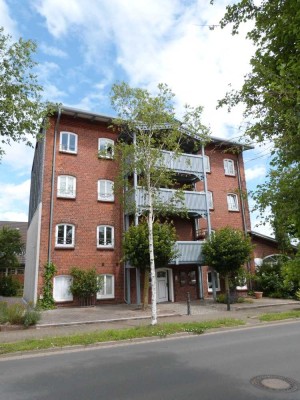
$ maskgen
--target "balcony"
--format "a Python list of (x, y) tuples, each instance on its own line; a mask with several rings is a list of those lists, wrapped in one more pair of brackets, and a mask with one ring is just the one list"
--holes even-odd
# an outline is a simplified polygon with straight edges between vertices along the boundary
[(178, 252), (178, 254), (176, 258), (169, 263), (173, 265), (184, 264), (199, 264), (203, 262), (202, 248), (204, 243), (205, 242), (191, 241), (177, 241), (175, 245), (175, 247)]
[(167, 151), (162, 151), (163, 156), (161, 161), (163, 165), (169, 169), (174, 171), (180, 174), (188, 174), (196, 176), (200, 179), (203, 174), (203, 169), (202, 156), (189, 154), (183, 154), (176, 156), (173, 152)]
[[(190, 215), (195, 216), (206, 216), (206, 208), (205, 193), (189, 191), (183, 191), (183, 202), (179, 201), (173, 205), (175, 209), (180, 210), (185, 208)], [(140, 211), (146, 210), (149, 208), (148, 193), (143, 189), (137, 186), (136, 193), (136, 208)], [(177, 190), (169, 189), (159, 189), (157, 196), (157, 200), (163, 204), (171, 204), (174, 199), (175, 194)], [(134, 204), (134, 191), (128, 191), (126, 200), (128, 204)]]

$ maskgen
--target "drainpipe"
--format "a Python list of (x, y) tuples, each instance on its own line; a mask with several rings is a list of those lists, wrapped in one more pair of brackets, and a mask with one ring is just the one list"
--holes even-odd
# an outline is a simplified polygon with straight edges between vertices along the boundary
[[(206, 168), (204, 160), (205, 155), (204, 146), (204, 145), (201, 146), (202, 164), (203, 169), (204, 185), (205, 199), (206, 207), (207, 219), (208, 237), (212, 236), (211, 235), (211, 223), (210, 218), (209, 205), (207, 189), (207, 183)], [(216, 301), (217, 297), (216, 291), (215, 272), (213, 269), (211, 274), (212, 280), (212, 289), (214, 301)]]
[(50, 203), (50, 214), (49, 227), (48, 248), (48, 265), (51, 261), (51, 252), (52, 248), (51, 243), (52, 239), (53, 219), (54, 196), (54, 190), (55, 174), (56, 152), (56, 145), (58, 128), (61, 116), (61, 109), (59, 105), (58, 109), (58, 113), (54, 131), (53, 156), (52, 154), (52, 171), (51, 182)]

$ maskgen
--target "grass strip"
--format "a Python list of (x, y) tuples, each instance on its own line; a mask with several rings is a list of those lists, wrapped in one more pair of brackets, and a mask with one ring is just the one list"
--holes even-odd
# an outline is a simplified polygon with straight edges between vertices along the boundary
[(166, 323), (153, 326), (149, 325), (123, 329), (113, 329), (88, 333), (57, 337), (48, 337), (40, 339), (29, 339), (18, 342), (0, 344), (0, 354), (5, 354), (9, 353), (22, 352), (34, 350), (40, 350), (52, 348), (61, 348), (66, 346), (83, 345), (88, 345), (105, 342), (127, 340), (138, 338), (153, 337), (159, 337), (163, 338), (176, 333), (187, 332), (197, 334), (202, 334), (205, 330), (226, 327), (232, 327), (246, 324), (244, 322), (244, 321), (237, 319), (226, 318), (210, 321), (179, 323)]
[(260, 321), (268, 321), (266, 322), (273, 321), (277, 321), (287, 319), (295, 318), (299, 318), (300, 316), (300, 310), (293, 310), (291, 311), (275, 313), (269, 313), (260, 315), (259, 318)]

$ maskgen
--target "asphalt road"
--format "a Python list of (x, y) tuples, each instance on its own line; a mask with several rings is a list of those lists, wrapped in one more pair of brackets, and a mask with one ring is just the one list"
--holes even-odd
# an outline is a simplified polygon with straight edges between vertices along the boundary
[[(87, 400), (91, 399), (132, 400), (181, 400), (185, 399), (214, 400), (265, 400), (300, 399), (300, 321), (275, 325), (219, 332), (179, 339), (171, 339), (125, 345), (99, 347), (85, 350), (65, 351), (58, 354), (34, 355), (4, 359), (0, 359), (0, 400), (7, 400), (54, 400)], [(263, 381), (273, 388), (286, 389), (282, 391), (257, 388), (250, 383), (251, 378), (261, 375), (280, 376), (296, 380), (299, 384), (299, 391), (287, 392), (290, 386), (283, 381), (273, 380)]]

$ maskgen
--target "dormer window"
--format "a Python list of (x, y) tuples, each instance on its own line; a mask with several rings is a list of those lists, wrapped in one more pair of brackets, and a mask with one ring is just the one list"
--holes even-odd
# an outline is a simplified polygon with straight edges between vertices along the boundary
[(110, 139), (104, 138), (99, 138), (98, 141), (98, 156), (99, 158), (103, 158), (112, 159), (114, 155), (114, 141)]
[(77, 134), (70, 132), (61, 132), (60, 135), (60, 146), (59, 148), (61, 152), (71, 153), (73, 154), (77, 154)]

